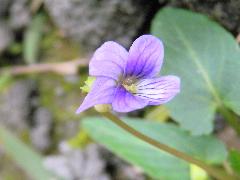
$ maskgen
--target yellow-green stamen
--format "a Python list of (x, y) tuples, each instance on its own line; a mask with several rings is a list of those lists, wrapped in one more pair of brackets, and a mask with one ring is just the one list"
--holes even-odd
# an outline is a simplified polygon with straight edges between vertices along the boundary
[(136, 93), (137, 92), (137, 88), (135, 82), (136, 84), (136, 80), (137, 81), (135, 77), (128, 77), (121, 80), (121, 82), (122, 86), (128, 91), (131, 93)]

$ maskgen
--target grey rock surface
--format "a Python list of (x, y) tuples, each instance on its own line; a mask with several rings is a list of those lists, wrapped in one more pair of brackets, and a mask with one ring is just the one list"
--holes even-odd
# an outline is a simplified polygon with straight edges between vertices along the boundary
[(101, 148), (101, 153), (106, 162), (107, 162), (108, 168), (109, 169), (111, 170), (110, 174), (111, 174), (112, 179), (117, 180), (144, 180), (148, 179), (145, 175), (143, 171), (143, 170), (136, 166), (129, 164), (112, 153), (106, 149), (105, 148)]
[(0, 19), (0, 53), (2, 52), (9, 46), (13, 39), (13, 35), (12, 31), (8, 25), (5, 21), (1, 21)]
[(28, 0), (14, 0), (13, 2), (12, 0), (11, 6), (9, 8), (9, 13), (10, 17), (9, 21), (10, 25), (13, 29), (19, 29), (25, 27), (29, 23), (31, 18), (30, 13), (29, 5), (28, 4)]
[[(45, 6), (53, 20), (54, 23), (63, 31), (66, 36), (78, 41), (85, 47), (91, 50), (94, 49), (107, 40), (112, 40), (117, 41), (127, 47), (130, 45), (134, 37), (138, 35), (139, 29), (143, 27), (146, 20), (150, 22), (152, 20), (145, 17), (154, 11), (154, 7), (148, 3), (150, 1), (138, 0), (90, 0), (86, 1), (82, 0), (44, 0)], [(210, 0), (203, 1), (199, 0), (159, 0), (159, 7), (172, 6), (180, 7), (203, 13), (210, 16), (218, 21), (229, 30), (235, 33), (240, 33), (240, 0), (228, 0), (224, 1)]]
[(100, 148), (98, 145), (94, 144), (89, 145), (86, 149), (83, 150), (75, 149), (70, 148), (68, 144), (66, 142), (62, 142), (59, 147), (60, 154), (58, 155), (52, 155), (45, 158), (44, 163), (45, 167), (59, 176), (65, 179), (72, 180), (110, 180), (110, 178), (108, 174), (107, 174), (105, 170), (106, 166), (106, 162), (102, 158), (100, 152)]
[(151, 10), (147, 2), (149, 1), (137, 0), (86, 0), (45, 0), (45, 6), (56, 25), (68, 36), (80, 42), (85, 47), (92, 49), (94, 49), (105, 41), (110, 40), (117, 41), (125, 46), (129, 46), (133, 38), (137, 35), (139, 30), (145, 21), (145, 17), (147, 13)]
[(0, 0), (0, 16), (1, 16), (5, 15), (8, 9), (9, 5), (11, 2), (11, 0)]
[(30, 99), (31, 93), (34, 87), (34, 82), (30, 80), (19, 80), (14, 83), (6, 92), (0, 94), (0, 121), (7, 126), (17, 132), (20, 132), (27, 129), (28, 127), (28, 120), (31, 109), (30, 104)]
[(42, 107), (39, 108), (38, 107), (34, 114), (33, 119), (34, 124), (32, 128), (30, 133), (31, 141), (35, 148), (41, 151), (45, 151), (50, 147), (51, 143), (50, 135), (52, 126), (52, 114), (46, 108)]
[(103, 147), (97, 144), (92, 144), (88, 145), (85, 149), (72, 149), (66, 142), (62, 142), (59, 146), (59, 154), (55, 155), (47, 156), (44, 161), (45, 167), (59, 176), (69, 180), (108, 180), (112, 179), (117, 180), (147, 180), (142, 170), (125, 162), (119, 158)]
[(30, 14), (30, 10), (28, 2), (28, 0), (0, 0), (0, 53), (1, 53), (10, 45), (14, 38), (14, 35), (13, 31), (16, 30), (26, 27), (30, 21), (31, 17)]

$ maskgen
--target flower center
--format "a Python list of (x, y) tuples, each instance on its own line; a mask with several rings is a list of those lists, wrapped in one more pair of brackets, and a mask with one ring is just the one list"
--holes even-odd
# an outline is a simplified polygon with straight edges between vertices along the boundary
[(135, 77), (127, 77), (120, 80), (122, 86), (128, 91), (132, 93), (136, 93), (136, 87), (135, 82), (136, 84), (137, 80)]

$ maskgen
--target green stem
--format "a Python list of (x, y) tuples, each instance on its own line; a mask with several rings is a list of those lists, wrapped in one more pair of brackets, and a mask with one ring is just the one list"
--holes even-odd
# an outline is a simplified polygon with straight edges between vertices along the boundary
[(219, 109), (220, 112), (228, 123), (230, 124), (228, 125), (231, 125), (232, 129), (233, 127), (239, 136), (240, 134), (240, 122), (237, 118), (237, 116), (232, 113), (227, 109), (225, 107), (221, 106)]
[(136, 130), (127, 124), (116, 116), (108, 112), (104, 112), (106, 113), (100, 113), (117, 125), (136, 137), (153, 146), (159, 149), (169, 153), (175, 156), (188, 162), (196, 165), (203, 169), (210, 175), (215, 178), (219, 180), (236, 180), (236, 178), (230, 175), (229, 175), (222, 171), (218, 169), (208, 165), (201, 161), (188, 155), (173, 148), (159, 142), (147, 136)]

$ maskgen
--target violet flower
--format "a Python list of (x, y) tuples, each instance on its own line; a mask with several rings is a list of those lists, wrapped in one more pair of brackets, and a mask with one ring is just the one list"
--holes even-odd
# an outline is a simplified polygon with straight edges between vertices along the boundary
[(79, 113), (97, 104), (108, 104), (112, 105), (112, 109), (117, 112), (127, 112), (142, 108), (148, 105), (158, 105), (163, 104), (171, 100), (176, 94), (180, 92), (180, 79), (176, 76), (171, 75), (158, 77), (159, 72), (163, 63), (164, 51), (163, 43), (157, 38), (151, 35), (143, 35), (135, 40), (130, 48), (129, 52), (116, 42), (111, 41), (105, 42), (102, 46), (97, 49), (92, 58), (89, 65), (89, 75), (97, 77), (90, 91), (77, 111)]

